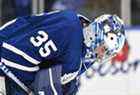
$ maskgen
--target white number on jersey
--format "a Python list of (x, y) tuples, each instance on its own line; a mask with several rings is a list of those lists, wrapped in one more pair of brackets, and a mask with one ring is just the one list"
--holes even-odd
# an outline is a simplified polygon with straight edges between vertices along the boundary
[(36, 47), (38, 47), (42, 45), (42, 43), (43, 43), (48, 40), (48, 34), (43, 31), (39, 31), (38, 34), (40, 34), (36, 37), (31, 37), (30, 40), (32, 44)]
[[(48, 40), (48, 34), (47, 33), (43, 31), (39, 31), (38, 34), (40, 34), (36, 37), (32, 37), (30, 38), (30, 42), (36, 47), (40, 47), (39, 52), (42, 57), (46, 57), (50, 55), (51, 51), (52, 48), (53, 51), (57, 51), (57, 47), (56, 46), (52, 40)], [(44, 43), (46, 44), (44, 46), (40, 46)]]

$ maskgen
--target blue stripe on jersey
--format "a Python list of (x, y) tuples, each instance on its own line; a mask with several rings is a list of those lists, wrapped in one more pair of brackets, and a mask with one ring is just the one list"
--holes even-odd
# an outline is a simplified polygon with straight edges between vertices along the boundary
[(26, 84), (24, 85), (30, 86), (33, 81), (35, 78), (36, 72), (28, 72), (28, 73), (24, 71), (13, 68), (7, 66), (12, 72), (16, 77), (24, 83)]
[(4, 58), (1, 58), (1, 62), (6, 65), (12, 68), (13, 68), (24, 71), (31, 72), (35, 72), (39, 70), (39, 66), (29, 67), (28, 66), (24, 66), (21, 64), (16, 63), (11, 61)]
[(20, 56), (28, 61), (33, 64), (38, 65), (40, 62), (37, 60), (33, 58), (24, 52), (14, 46), (11, 45), (7, 43), (3, 42), (2, 47), (3, 48), (4, 48)]
[[(2, 53), (1, 53), (1, 57), (16, 63), (21, 65), (26, 66), (32, 67), (36, 65), (32, 64), (28, 61), (22, 57), (17, 54), (14, 53), (4, 48), (1, 48), (1, 52), (4, 52)], [(7, 54), (8, 54), (8, 55), (7, 56)]]

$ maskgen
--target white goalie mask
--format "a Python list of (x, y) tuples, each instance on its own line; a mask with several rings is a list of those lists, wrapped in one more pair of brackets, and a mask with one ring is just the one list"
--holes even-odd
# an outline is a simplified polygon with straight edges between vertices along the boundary
[(123, 22), (118, 16), (114, 15), (105, 14), (95, 19), (90, 25), (85, 28), (84, 29), (83, 36), (84, 34), (84, 42), (87, 48), (86, 55), (84, 61), (88, 61), (94, 63), (95, 61), (98, 62), (104, 62), (109, 59), (122, 49), (123, 46), (125, 41), (124, 25)]

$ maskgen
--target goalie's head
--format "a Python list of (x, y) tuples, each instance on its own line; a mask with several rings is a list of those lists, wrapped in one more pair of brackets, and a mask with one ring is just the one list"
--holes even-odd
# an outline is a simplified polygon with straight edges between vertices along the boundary
[(122, 21), (118, 16), (114, 15), (105, 14), (97, 18), (90, 24), (85, 28), (84, 29), (84, 42), (87, 47), (87, 53), (85, 57), (87, 60), (89, 59), (93, 61), (104, 62), (102, 61), (106, 60), (114, 55), (119, 51), (121, 50), (124, 44), (125, 40), (124, 26)]

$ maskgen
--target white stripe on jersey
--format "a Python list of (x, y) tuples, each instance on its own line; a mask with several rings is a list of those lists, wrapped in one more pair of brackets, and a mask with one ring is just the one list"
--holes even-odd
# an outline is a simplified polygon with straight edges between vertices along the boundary
[(17, 19), (15, 19), (13, 20), (8, 22), (2, 26), (1, 25), (0, 30), (2, 30), (6, 27), (14, 23)]
[(15, 47), (7, 43), (3, 42), (2, 47), (7, 49), (21, 56), (28, 61), (34, 64), (35, 65), (37, 65), (41, 62), (37, 60), (29, 56), (29, 55)]
[(49, 68), (49, 74), (50, 78), (49, 76), (50, 80), (51, 88), (52, 88), (54, 95), (58, 95), (58, 94), (54, 85), (52, 74), (52, 70), (53, 69)]
[(60, 10), (56, 10), (54, 11), (53, 11), (45, 13), (34, 14), (32, 15), (38, 16), (42, 16), (46, 14), (49, 15), (54, 14), (62, 11)]
[(2, 62), (6, 65), (10, 67), (18, 69), (24, 71), (30, 72), (34, 72), (39, 70), (39, 67), (38, 66), (30, 67), (24, 66), (14, 62), (8, 60), (3, 58), (1, 58), (1, 62)]

